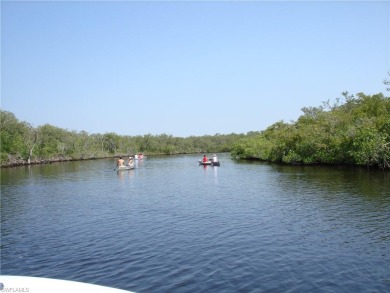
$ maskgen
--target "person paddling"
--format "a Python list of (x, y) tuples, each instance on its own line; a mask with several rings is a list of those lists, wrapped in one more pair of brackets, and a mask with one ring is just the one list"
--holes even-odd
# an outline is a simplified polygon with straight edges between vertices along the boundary
[(117, 159), (117, 166), (119, 167), (124, 165), (124, 159), (123, 161), (122, 157), (119, 157), (118, 161)]

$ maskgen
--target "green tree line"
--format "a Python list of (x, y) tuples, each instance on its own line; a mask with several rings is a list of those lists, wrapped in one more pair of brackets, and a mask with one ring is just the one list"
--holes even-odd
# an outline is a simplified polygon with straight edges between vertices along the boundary
[(255, 136), (242, 138), (235, 142), (231, 153), (233, 157), (245, 159), (256, 159), (273, 162), (293, 164), (340, 164), (368, 166), (374, 166), (383, 169), (390, 169), (390, 98), (385, 96), (381, 93), (373, 95), (367, 95), (360, 93), (354, 96), (344, 92), (342, 99), (338, 99), (332, 104), (328, 101), (317, 107), (306, 107), (302, 109), (303, 113), (296, 122), (286, 123), (282, 121), (277, 122)]
[(15, 165), (49, 161), (74, 160), (110, 157), (121, 155), (132, 155), (139, 152), (150, 154), (175, 154), (229, 152), (236, 159), (255, 159), (279, 163), (296, 164), (342, 164), (368, 166), (373, 166), (383, 169), (390, 169), (390, 98), (380, 93), (372, 96), (361, 93), (354, 96), (345, 92), (332, 105), (329, 100), (318, 107), (306, 107), (302, 109), (303, 113), (297, 121), (288, 123), (281, 121), (275, 123), (262, 131), (252, 131), (245, 134), (220, 134), (200, 136), (176, 137), (167, 134), (155, 135), (150, 134), (134, 136), (123, 136), (113, 132), (102, 134), (90, 134), (84, 131), (79, 132), (66, 130), (47, 124), (35, 128), (27, 122), (18, 120), (13, 113), (0, 110), (0, 159), (1, 166)]
[(140, 152), (151, 155), (156, 154), (178, 154), (195, 153), (230, 152), (235, 141), (246, 136), (245, 134), (220, 134), (200, 136), (192, 136), (184, 138), (166, 134), (156, 135), (147, 134), (142, 136), (127, 136), (119, 135), (113, 132), (102, 134), (90, 134), (84, 131), (79, 132), (75, 131), (71, 131), (46, 124), (38, 127), (34, 127), (28, 123), (17, 119), (13, 113), (1, 110), (0, 114), (1, 166), (15, 165), (49, 161), (77, 160), (84, 159), (111, 157), (121, 155), (133, 155)]

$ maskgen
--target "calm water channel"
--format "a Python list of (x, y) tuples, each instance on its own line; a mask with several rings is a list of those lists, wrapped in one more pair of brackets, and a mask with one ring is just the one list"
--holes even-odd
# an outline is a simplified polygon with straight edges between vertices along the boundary
[(362, 169), (280, 166), (261, 163), (245, 163), (231, 160), (229, 154), (222, 154), (220, 167), (199, 166), (197, 162), (201, 155), (150, 157), (138, 162), (136, 170), (114, 173), (115, 163), (113, 159), (1, 169), (1, 274), (35, 276), (78, 281), (114, 287), (137, 292), (390, 292), (390, 173)]

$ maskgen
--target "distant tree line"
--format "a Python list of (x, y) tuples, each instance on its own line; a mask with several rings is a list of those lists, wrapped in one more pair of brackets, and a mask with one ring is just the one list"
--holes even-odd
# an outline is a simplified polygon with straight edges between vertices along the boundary
[(245, 134), (220, 134), (200, 136), (192, 136), (185, 138), (172, 136), (167, 134), (155, 135), (148, 134), (141, 136), (127, 136), (119, 135), (113, 132), (102, 134), (90, 134), (84, 131), (79, 132), (75, 131), (71, 131), (46, 124), (38, 127), (34, 127), (28, 123), (17, 119), (13, 113), (1, 110), (0, 111), (1, 166), (17, 165), (56, 161), (78, 160), (96, 158), (112, 157), (122, 155), (133, 155), (137, 153), (145, 153), (150, 155), (157, 154), (168, 154), (166, 155), (193, 153), (230, 152), (235, 141), (246, 136)]
[[(296, 122), (287, 123), (282, 121), (276, 122), (263, 131), (253, 131), (246, 134), (220, 134), (188, 137), (184, 138), (166, 134), (154, 135), (123, 136), (113, 132), (102, 134), (90, 134), (84, 131), (79, 132), (66, 130), (47, 124), (35, 128), (27, 122), (18, 120), (13, 113), (0, 110), (0, 166), (6, 166), (45, 162), (88, 159), (110, 157), (122, 155), (133, 155), (141, 152), (149, 155), (160, 154), (176, 154), (230, 152), (233, 157), (239, 159), (254, 159), (279, 163), (296, 164), (334, 164), (369, 166), (390, 170), (390, 99), (381, 93), (371, 96), (360, 93), (355, 97), (345, 91), (332, 105), (329, 100), (318, 107), (306, 107), (302, 109), (303, 113)], [(385, 80), (386, 87), (390, 85), (390, 80)]]
[(355, 97), (344, 91), (342, 102), (338, 99), (332, 104), (328, 101), (317, 107), (306, 107), (302, 109), (303, 113), (296, 122), (288, 123), (281, 121), (274, 124), (255, 136), (245, 137), (235, 142), (231, 153), (233, 157), (244, 159), (256, 159), (274, 162), (292, 164), (340, 164), (368, 166), (373, 166), (385, 169), (390, 169), (390, 98), (385, 96), (381, 93), (371, 96), (360, 93)]

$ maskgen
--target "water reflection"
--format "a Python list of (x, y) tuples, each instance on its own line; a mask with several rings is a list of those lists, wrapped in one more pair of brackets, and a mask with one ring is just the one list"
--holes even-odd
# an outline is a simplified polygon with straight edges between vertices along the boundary
[[(365, 255), (375, 250), (383, 250), (383, 243), (390, 240), (390, 231), (388, 227), (390, 204), (390, 187), (387, 173), (375, 171), (369, 171), (356, 168), (299, 167), (285, 166), (272, 166), (281, 188), (280, 197), (283, 202), (284, 210), (290, 216), (289, 220), (298, 223), (318, 223), (312, 227), (311, 237), (321, 238), (323, 243), (337, 243), (339, 249), (347, 249), (351, 247)], [(344, 239), (349, 239), (339, 244), (335, 239)], [(365, 251), (365, 246), (371, 246), (371, 251)], [(321, 226), (321, 230), (317, 231), (315, 226)], [(307, 224), (300, 224), (308, 228)]]
[(336, 167), (332, 167), (296, 166), (285, 166), (273, 165), (272, 169), (276, 171), (279, 175), (279, 180), (281, 184), (294, 182), (309, 187), (328, 191), (330, 193), (337, 193), (341, 190), (347, 190), (351, 193), (363, 196), (369, 199), (373, 197), (378, 198), (389, 199), (390, 181), (390, 173), (377, 170), (372, 170), (368, 171), (360, 168)]
[(132, 170), (118, 171), (117, 172), (117, 177), (121, 180), (123, 181), (124, 180), (128, 178), (131, 179), (134, 177), (135, 173), (134, 174), (134, 169), (130, 169)]
[(81, 281), (117, 287), (138, 292), (259, 292), (313, 292), (336, 291), (341, 287), (343, 292), (384, 292), (388, 285), (382, 280), (389, 279), (389, 187), (388, 176), (381, 173), (354, 169), (280, 166), (270, 164), (237, 162), (221, 155), (222, 167), (199, 166), (197, 155), (150, 157), (132, 170), (114, 172), (115, 164), (112, 159), (26, 167), (1, 170), (2, 273), (7, 274), (36, 275)]

